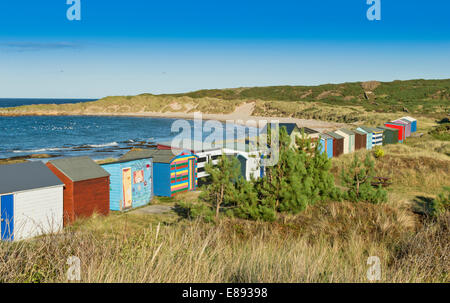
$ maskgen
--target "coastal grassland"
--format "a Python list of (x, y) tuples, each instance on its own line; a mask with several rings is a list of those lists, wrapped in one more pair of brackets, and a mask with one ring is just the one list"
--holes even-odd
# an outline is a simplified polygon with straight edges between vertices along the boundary
[(316, 86), (279, 86), (238, 88), (232, 89), (223, 89), (201, 90), (188, 93), (168, 95), (173, 96), (199, 98), (212, 97), (227, 100), (248, 100), (255, 99), (267, 101), (292, 101), (321, 102), (329, 105), (346, 106), (360, 105), (368, 112), (399, 112), (407, 109), (412, 113), (427, 113), (448, 112), (450, 93), (450, 79), (432, 80), (417, 79), (405, 81), (381, 82), (375, 81), (320, 85)]
[(107, 217), (98, 216), (80, 221), (60, 234), (49, 235), (25, 242), (0, 244), (0, 281), (5, 282), (66, 282), (67, 263), (68, 256), (80, 257), (82, 282), (367, 282), (366, 274), (368, 267), (366, 263), (369, 256), (377, 256), (381, 259), (382, 281), (397, 282), (448, 282), (449, 250), (448, 219), (443, 218), (417, 227), (407, 211), (387, 205), (356, 204), (344, 202), (336, 202), (311, 207), (299, 215), (286, 217), (273, 223), (225, 219), (215, 224), (209, 224), (200, 220), (192, 221), (181, 219), (176, 214), (160, 215), (142, 215), (132, 212), (111, 215)]

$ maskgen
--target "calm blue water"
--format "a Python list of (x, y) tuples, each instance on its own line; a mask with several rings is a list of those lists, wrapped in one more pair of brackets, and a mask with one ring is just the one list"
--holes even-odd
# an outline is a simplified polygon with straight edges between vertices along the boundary
[(25, 105), (44, 104), (61, 104), (72, 103), (87, 102), (94, 101), (97, 99), (42, 99), (36, 98), (38, 99), (20, 98), (9, 99), (7, 98), (0, 98), (0, 108), (5, 107), (12, 107)]
[[(0, 158), (7, 158), (19, 156), (26, 156), (32, 154), (49, 154), (57, 157), (86, 155), (96, 159), (100, 159), (121, 156), (133, 147), (151, 147), (155, 142), (168, 141), (179, 133), (171, 133), (172, 124), (177, 119), (136, 117), (77, 116), (38, 116), (0, 117)], [(194, 122), (187, 120), (191, 127), (191, 135), (194, 135)], [(210, 133), (203, 133), (204, 138)]]

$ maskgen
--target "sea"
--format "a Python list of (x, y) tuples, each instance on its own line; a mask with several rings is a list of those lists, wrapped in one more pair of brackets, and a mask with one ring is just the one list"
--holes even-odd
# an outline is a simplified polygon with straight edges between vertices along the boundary
[[(180, 131), (172, 131), (172, 125), (179, 119), (142, 117), (106, 116), (24, 116), (4, 117), (0, 116), (0, 159), (27, 157), (34, 155), (48, 155), (52, 158), (57, 158), (73, 156), (89, 156), (96, 160), (108, 158), (117, 158), (124, 154), (134, 147), (154, 148), (158, 142), (166, 142), (179, 135)], [(61, 104), (94, 101), (91, 99), (0, 99), (0, 107), (8, 107), (37, 104)], [(191, 120), (185, 120), (191, 126), (191, 139), (199, 129), (203, 140), (211, 133), (202, 132), (204, 125), (197, 125)], [(228, 136), (242, 136), (242, 132), (237, 126)], [(224, 129), (222, 136), (226, 137), (227, 133)]]

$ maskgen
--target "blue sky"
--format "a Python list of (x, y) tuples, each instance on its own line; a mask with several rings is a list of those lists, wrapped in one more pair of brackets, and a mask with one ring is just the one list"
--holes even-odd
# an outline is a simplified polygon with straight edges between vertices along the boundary
[(149, 0), (81, 0), (81, 21), (70, 21), (66, 19), (67, 0), (30, 0), (12, 1), (0, 0), (0, 97), (38, 97), (97, 98), (109, 95), (130, 95), (142, 93), (174, 93), (206, 88), (276, 85), (310, 85), (353, 81), (428, 78), (450, 78), (450, 1), (442, 0), (423, 1), (415, 0), (381, 0), (381, 21), (370, 21), (365, 17), (368, 6), (365, 0), (276, 1), (232, 0), (157, 1)]

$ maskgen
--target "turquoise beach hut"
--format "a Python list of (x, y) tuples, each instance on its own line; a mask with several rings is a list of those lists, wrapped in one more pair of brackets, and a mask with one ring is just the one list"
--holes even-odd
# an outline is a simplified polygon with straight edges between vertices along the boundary
[(115, 211), (122, 211), (142, 206), (149, 204), (153, 196), (153, 163), (152, 158), (137, 158), (133, 159), (121, 160), (115, 162), (103, 164), (100, 166), (110, 174), (110, 210)]

